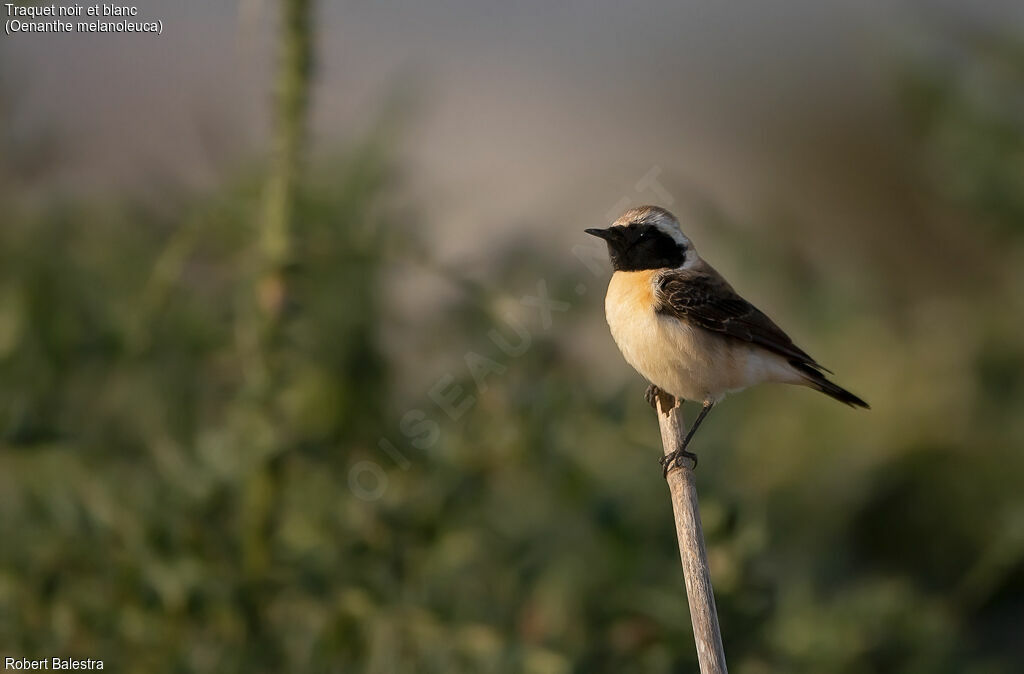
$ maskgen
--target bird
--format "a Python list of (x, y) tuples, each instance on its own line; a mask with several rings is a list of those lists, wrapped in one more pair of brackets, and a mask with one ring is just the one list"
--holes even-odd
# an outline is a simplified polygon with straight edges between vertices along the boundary
[(825, 377), (830, 372), (796, 344), (769, 317), (737, 293), (725, 279), (699, 255), (672, 212), (657, 206), (642, 206), (627, 210), (609, 227), (584, 230), (606, 242), (613, 270), (605, 298), (605, 312), (611, 335), (626, 361), (650, 383), (645, 397), (656, 410), (658, 392), (701, 403), (701, 410), (679, 449), (661, 459), (665, 475), (687, 457), (696, 465), (697, 456), (686, 448), (711, 409), (727, 395), (761, 383), (781, 383), (807, 386), (855, 408), (871, 409), (867, 402)]

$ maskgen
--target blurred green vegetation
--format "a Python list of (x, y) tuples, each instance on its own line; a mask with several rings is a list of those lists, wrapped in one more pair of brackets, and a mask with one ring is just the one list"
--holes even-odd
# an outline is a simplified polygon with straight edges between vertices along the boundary
[[(128, 672), (689, 672), (697, 669), (667, 494), (657, 464), (658, 429), (638, 378), (612, 390), (594, 378), (575, 346), (600, 323), (598, 292), (575, 295), (580, 280), (599, 286), (566, 250), (509, 249), (493, 261), (483, 284), (442, 272), (419, 237), (415, 210), (402, 206), (402, 174), (391, 158), (392, 126), (386, 125), (328, 159), (315, 160), (291, 187), (287, 259), (274, 257), (270, 283), (260, 231), (267, 209), (261, 166), (241, 171), (213, 191), (150, 202), (61, 198), (22, 190), (23, 166), (44, 174), (37, 143), (5, 136), (0, 164), (0, 501), (0, 648), (4, 655), (101, 657), (109, 670)], [(1004, 45), (974, 45), (966, 67), (914, 67), (903, 81), (923, 195), (969, 229), (924, 222), (896, 269), (885, 251), (811, 267), (788, 237), (718, 218), (714, 231), (737, 250), (751, 279), (770, 277), (797, 334), (816, 334), (823, 360), (875, 408), (859, 415), (804, 391), (754, 391), (734, 398), (708, 421), (700, 435), (702, 508), (727, 653), (733, 672), (1019, 672), (1024, 666), (1024, 348), (1019, 331), (1024, 308), (1024, 125), (1019, 92), (1024, 58)], [(426, 266), (457, 290), (418, 326), (397, 315), (387, 280)], [(477, 402), (454, 422), (422, 391), (404, 387), (410, 351), (420, 363), (455, 362), (453, 383)], [(553, 298), (574, 298), (548, 329), (517, 298), (535, 292), (540, 278)], [(490, 330), (510, 333), (510, 312), (532, 336), (525, 354), (505, 357), (487, 338)], [(889, 292), (944, 252), (961, 266), (943, 268), (942, 281)], [(359, 498), (350, 483), (361, 460), (381, 467), (380, 498)], [(482, 391), (461, 359), (472, 350), (501, 364)], [(404, 438), (410, 408), (439, 424), (436, 443)], [(400, 462), (378, 447), (383, 437), (400, 449)], [(273, 330), (259, 324), (269, 308)]]

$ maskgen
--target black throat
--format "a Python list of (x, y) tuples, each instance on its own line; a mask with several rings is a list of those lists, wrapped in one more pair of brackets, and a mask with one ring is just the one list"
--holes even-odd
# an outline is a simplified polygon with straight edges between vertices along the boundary
[(611, 261), (614, 271), (636, 271), (667, 268), (676, 268), (682, 265), (685, 260), (686, 248), (654, 225), (634, 225), (627, 227), (615, 227), (616, 235), (607, 241)]

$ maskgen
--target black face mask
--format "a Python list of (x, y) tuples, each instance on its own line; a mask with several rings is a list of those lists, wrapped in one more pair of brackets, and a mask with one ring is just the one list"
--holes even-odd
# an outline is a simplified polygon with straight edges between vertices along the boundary
[(605, 229), (589, 229), (585, 232), (606, 240), (607, 246), (614, 271), (635, 271), (666, 268), (676, 268), (682, 265), (685, 259), (686, 248), (660, 229), (652, 225), (633, 225), (628, 227), (616, 226)]

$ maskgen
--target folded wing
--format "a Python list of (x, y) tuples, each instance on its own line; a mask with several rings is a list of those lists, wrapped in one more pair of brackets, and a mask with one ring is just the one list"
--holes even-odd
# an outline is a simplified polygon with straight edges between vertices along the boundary
[(691, 323), (710, 331), (716, 332), (763, 347), (807, 367), (829, 372), (808, 354), (794, 344), (790, 337), (762, 312), (738, 295), (718, 273), (709, 268), (705, 270), (674, 269), (663, 272), (656, 280), (655, 298), (658, 303), (657, 311)]

